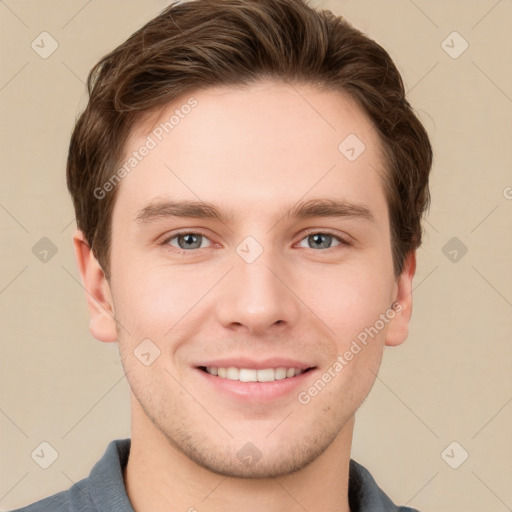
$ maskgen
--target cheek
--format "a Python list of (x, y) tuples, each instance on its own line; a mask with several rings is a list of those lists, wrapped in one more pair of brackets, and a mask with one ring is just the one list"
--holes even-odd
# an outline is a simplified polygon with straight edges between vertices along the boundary
[(316, 294), (316, 306), (312, 309), (319, 312), (322, 322), (330, 328), (325, 334), (326, 339), (325, 350), (328, 359), (325, 371), (334, 375), (334, 385), (329, 387), (331, 396), (326, 395), (325, 400), (337, 400), (343, 395), (345, 404), (351, 404), (355, 409), (368, 394), (373, 384), (381, 362), (388, 323), (381, 320), (381, 316), (389, 309), (389, 284), (378, 271), (359, 271), (353, 268), (346, 272), (340, 272), (337, 279), (330, 279), (329, 293)]
[(211, 287), (216, 275), (208, 276), (195, 273), (185, 272), (170, 268), (157, 267), (138, 272), (127, 272), (122, 278), (117, 280), (117, 285), (115, 289), (116, 299), (116, 317), (134, 337), (154, 337), (159, 340), (172, 329), (184, 322), (189, 322), (196, 310), (199, 301)]
[(368, 327), (373, 326), (378, 319), (390, 306), (389, 298), (392, 290), (392, 283), (386, 274), (377, 265), (341, 266), (336, 270), (325, 269), (315, 273), (315, 278), (302, 286), (302, 296), (307, 297), (307, 303), (329, 329), (330, 336), (335, 336), (339, 345), (338, 350), (342, 349)]

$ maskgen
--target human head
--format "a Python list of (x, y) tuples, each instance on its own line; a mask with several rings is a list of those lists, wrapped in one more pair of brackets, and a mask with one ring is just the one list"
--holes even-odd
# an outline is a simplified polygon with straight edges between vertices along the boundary
[(111, 272), (110, 250), (112, 212), (115, 204), (125, 144), (134, 126), (143, 119), (155, 114), (183, 94), (221, 85), (246, 85), (268, 77), (291, 84), (306, 83), (321, 89), (346, 92), (365, 110), (379, 134), (386, 174), (383, 178), (389, 213), (394, 270), (396, 277), (401, 273), (406, 255), (420, 246), (422, 237), (421, 218), (429, 203), (428, 177), (432, 161), (432, 153), (427, 134), (405, 97), (404, 87), (399, 72), (388, 54), (382, 47), (344, 20), (328, 11), (319, 12), (296, 0), (207, 0), (172, 4), (113, 51), (100, 60), (88, 77), (89, 103), (77, 122), (70, 143), (67, 167), (67, 182), (74, 204), (78, 228), (81, 229), (108, 279)]
[[(399, 108), (407, 108), (398, 74), (394, 75), (382, 52), (328, 13), (323, 20), (304, 4), (295, 1), (251, 2), (214, 1), (185, 3), (173, 7), (103, 60), (90, 95), (95, 123), (78, 125), (82, 178), (75, 182), (80, 197), (100, 203), (109, 199), (111, 212), (96, 212), (101, 220), (110, 219), (108, 245), (91, 238), (97, 254), (108, 247), (109, 280), (98, 265), (85, 232), (75, 234), (75, 247), (90, 306), (92, 335), (101, 341), (118, 341), (121, 360), (132, 391), (132, 440), (147, 453), (163, 452), (182, 469), (191, 468), (191, 461), (216, 474), (252, 479), (286, 475), (310, 466), (329, 446), (332, 458), (349, 446), (354, 414), (372, 387), (385, 345), (397, 345), (405, 340), (411, 313), (415, 250), (405, 251), (402, 272), (398, 274), (392, 241), (393, 229), (405, 238), (405, 228), (391, 226), (390, 174), (384, 137), (399, 137), (401, 155), (410, 153), (416, 168), (401, 159), (397, 203), (408, 221), (429, 189), (418, 185), (429, 171), (417, 163), (429, 156), (411, 138), (412, 124), (397, 120)], [(270, 386), (270, 390), (307, 386), (298, 402), (291, 392), (269, 402), (223, 395), (224, 379), (207, 375), (206, 367), (272, 368), (299, 364), (310, 372)], [(257, 466), (244, 468), (236, 454), (249, 441), (263, 454)], [(366, 147), (352, 160), (339, 146), (351, 133)], [(169, 122), (169, 132), (150, 150), (150, 136)], [(321, 60), (318, 48), (326, 34), (334, 34), (323, 50), (340, 47)], [(312, 385), (332, 376), (332, 383), (317, 396)], [(105, 169), (108, 163), (114, 171), (88, 181), (92, 170)], [(293, 412), (293, 418), (267, 437), (267, 432)], [(341, 77), (335, 73), (337, 60), (348, 65)], [(119, 157), (110, 161), (100, 156), (118, 149)], [(324, 29), (315, 37), (310, 25), (314, 21)], [(362, 63), (359, 48), (371, 48)], [(120, 165), (134, 157), (133, 170)], [(267, 388), (256, 383), (256, 394)], [(173, 246), (176, 237), (185, 245)], [(253, 40), (267, 41), (258, 47)]]

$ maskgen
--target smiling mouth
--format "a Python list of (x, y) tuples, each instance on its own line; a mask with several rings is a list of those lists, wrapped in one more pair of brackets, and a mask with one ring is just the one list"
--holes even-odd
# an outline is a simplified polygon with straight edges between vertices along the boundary
[(313, 370), (315, 367), (304, 369), (281, 367), (274, 368), (256, 369), (229, 367), (211, 367), (199, 366), (198, 369), (218, 378), (243, 382), (272, 382), (278, 380), (284, 380), (293, 378)]

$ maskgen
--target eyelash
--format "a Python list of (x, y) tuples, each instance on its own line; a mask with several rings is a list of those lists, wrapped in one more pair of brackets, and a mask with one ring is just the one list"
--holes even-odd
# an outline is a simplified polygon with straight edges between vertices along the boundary
[[(160, 245), (167, 246), (168, 250), (176, 254), (191, 256), (201, 249), (197, 249), (185, 250), (169, 245), (170, 241), (182, 235), (192, 234), (193, 235), (201, 235), (209, 240), (208, 234), (200, 230), (188, 231), (187, 230), (174, 233), (162, 241)], [(300, 242), (310, 236), (315, 234), (330, 235), (341, 244), (338, 246), (319, 250), (320, 252), (338, 248), (342, 246), (349, 246), (352, 244), (330, 230), (312, 230), (305, 233), (299, 241)]]

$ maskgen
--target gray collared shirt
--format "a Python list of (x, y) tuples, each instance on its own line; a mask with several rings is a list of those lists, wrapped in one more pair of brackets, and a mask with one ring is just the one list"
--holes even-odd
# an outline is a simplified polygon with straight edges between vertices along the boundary
[[(89, 476), (76, 483), (66, 491), (61, 492), (30, 505), (12, 512), (134, 512), (126, 492), (123, 479), (123, 470), (127, 463), (130, 449), (130, 439), (113, 440), (108, 446), (105, 453), (92, 469)], [(415, 509), (404, 507), (397, 507), (377, 485), (375, 481), (366, 469), (355, 461), (351, 459), (349, 474), (349, 501), (351, 512), (419, 512)]]

